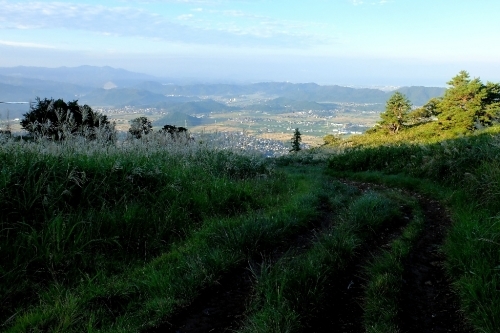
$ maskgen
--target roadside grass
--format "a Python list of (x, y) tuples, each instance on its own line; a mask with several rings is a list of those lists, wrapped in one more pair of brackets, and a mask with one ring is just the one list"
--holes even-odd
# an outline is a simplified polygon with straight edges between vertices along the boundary
[(352, 202), (347, 205), (342, 205), (330, 229), (318, 235), (308, 250), (302, 254), (292, 250), (275, 264), (264, 264), (258, 269), (253, 269), (256, 281), (256, 291), (249, 312), (248, 318), (240, 332), (297, 332), (304, 328), (304, 321), (311, 316), (317, 306), (326, 301), (325, 294), (329, 283), (335, 279), (335, 275), (343, 271), (356, 254), (357, 250), (366, 238), (375, 234), (380, 227), (400, 215), (400, 203), (387, 196), (377, 193), (368, 193), (361, 195), (352, 196), (352, 188), (343, 194), (344, 198), (339, 200), (340, 192), (327, 193), (334, 198), (333, 204)]
[(422, 211), (416, 202), (411, 203), (413, 215), (413, 219), (406, 227), (401, 236), (392, 242), (389, 250), (385, 250), (374, 258), (365, 268), (365, 277), (367, 281), (365, 288), (365, 295), (363, 304), (364, 312), (364, 316), (363, 321), (366, 332), (371, 333), (398, 333), (400, 331), (397, 325), (398, 303), (403, 282), (403, 261), (409, 254), (413, 245), (421, 233), (424, 225), (424, 219)]
[(500, 202), (499, 198), (500, 180), (500, 144), (499, 127), (494, 127), (474, 135), (430, 144), (401, 144), (392, 146), (383, 144), (377, 147), (348, 149), (330, 158), (329, 165), (332, 174), (347, 176), (418, 190), (444, 202), (449, 209), (453, 223), (444, 242), (442, 249), (446, 256), (446, 266), (448, 274), (460, 298), (462, 311), (472, 327), (481, 332), (496, 332), (500, 326), (500, 296), (498, 292), (500, 284), (499, 264), (500, 260)]
[(317, 166), (306, 171), (282, 173), (276, 170), (271, 160), (203, 143), (147, 142), (133, 141), (119, 147), (108, 145), (20, 141), (0, 144), (1, 166), (0, 179), (1, 213), (1, 256), (7, 259), (1, 269), (2, 329), (8, 332), (64, 332), (99, 331), (104, 332), (137, 331), (157, 325), (196, 297), (201, 289), (215, 283), (226, 271), (243, 264), (262, 249), (268, 248), (304, 227), (317, 217), (323, 177)]

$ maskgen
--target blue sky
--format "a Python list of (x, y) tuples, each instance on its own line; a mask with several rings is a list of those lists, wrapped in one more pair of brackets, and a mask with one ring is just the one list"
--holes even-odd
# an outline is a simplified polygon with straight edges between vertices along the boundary
[(500, 1), (496, 0), (231, 0), (182, 0), (46, 1), (0, 1), (0, 67), (7, 67), (20, 65), (53, 67), (86, 65), (109, 66), (166, 77), (195, 78), (203, 80), (316, 82), (322, 84), (365, 85), (443, 85), (462, 68), (485, 81), (500, 82), (500, 44), (497, 39), (500, 29)]

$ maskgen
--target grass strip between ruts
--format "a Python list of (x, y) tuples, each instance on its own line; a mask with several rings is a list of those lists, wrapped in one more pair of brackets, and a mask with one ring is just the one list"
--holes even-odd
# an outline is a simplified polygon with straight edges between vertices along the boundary
[(400, 332), (397, 326), (398, 304), (399, 295), (403, 281), (403, 260), (407, 257), (411, 250), (412, 246), (421, 233), (424, 225), (424, 219), (422, 211), (419, 206), (413, 203), (413, 219), (404, 230), (402, 235), (392, 242), (389, 250), (385, 250), (380, 254), (374, 258), (374, 260), (365, 267), (367, 283), (365, 287), (364, 312), (364, 326), (367, 333), (395, 333)]
[(401, 214), (399, 203), (381, 194), (369, 192), (355, 199), (339, 216), (331, 229), (319, 235), (308, 251), (299, 255), (291, 254), (283, 258), (273, 266), (263, 266), (257, 279), (256, 294), (251, 311), (244, 327), (239, 331), (244, 333), (257, 332), (296, 332), (303, 328), (303, 320), (314, 305), (324, 302), (324, 292), (330, 278), (345, 268), (355, 255), (356, 251), (365, 239), (389, 220)]

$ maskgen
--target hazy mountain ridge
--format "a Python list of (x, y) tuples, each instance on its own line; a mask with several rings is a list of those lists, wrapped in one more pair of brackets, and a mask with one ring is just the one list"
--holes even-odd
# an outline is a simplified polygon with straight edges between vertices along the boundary
[(212, 122), (206, 118), (200, 118), (194, 117), (182, 112), (172, 112), (153, 122), (153, 126), (164, 126), (166, 123), (171, 125), (189, 127), (198, 126)]
[(0, 75), (29, 79), (35, 79), (69, 83), (96, 88), (100, 88), (110, 81), (120, 86), (131, 86), (140, 82), (154, 79), (158, 79), (153, 76), (145, 74), (132, 72), (122, 69), (118, 69), (107, 66), (103, 67), (89, 66), (86, 65), (77, 67), (63, 67), (53, 68), (20, 66), (16, 67), (0, 67)]
[[(231, 106), (207, 100), (218, 97), (225, 99), (238, 98), (256, 94), (263, 97), (260, 102), (250, 103), (244, 108), (251, 110), (270, 111), (286, 111), (287, 107), (295, 109), (310, 109), (323, 110), (326, 106), (318, 103), (378, 103), (383, 105), (392, 93), (376, 89), (363, 88), (359, 89), (334, 85), (323, 86), (313, 83), (265, 82), (250, 84), (194, 84), (186, 85), (172, 84), (171, 80), (109, 67), (98, 67), (90, 66), (49, 68), (20, 66), (22, 67), (0, 68), (0, 101), (33, 101), (36, 97), (45, 98), (62, 98), (66, 100), (76, 100), (94, 107), (98, 106), (117, 107), (130, 106), (166, 109), (170, 112), (182, 112), (190, 114), (234, 110)], [(403, 87), (397, 90), (407, 95), (414, 105), (423, 105), (432, 97), (442, 96), (446, 88), (430, 87)], [(201, 97), (206, 101), (201, 104), (192, 104)], [(116, 85), (115, 89), (103, 89), (104, 85)], [(266, 101), (266, 97), (272, 99)]]

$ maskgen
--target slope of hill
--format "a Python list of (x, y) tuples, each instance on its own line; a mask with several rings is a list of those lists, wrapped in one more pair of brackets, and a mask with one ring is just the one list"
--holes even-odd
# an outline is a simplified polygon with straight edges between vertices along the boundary
[(417, 106), (421, 106), (427, 103), (431, 98), (436, 97), (442, 97), (447, 88), (435, 87), (411, 86), (413, 87), (403, 87), (396, 90), (400, 92), (405, 95), (406, 95), (413, 105)]
[(159, 105), (165, 106), (188, 101), (193, 99), (182, 97), (169, 97), (161, 94), (155, 93), (145, 90), (141, 90), (130, 88), (124, 88), (122, 89), (97, 89), (81, 97), (81, 102), (93, 106), (100, 106), (121, 107), (125, 106), (148, 107), (156, 107)]
[(170, 125), (186, 127), (190, 127), (199, 126), (208, 123), (208, 120), (205, 118), (197, 118), (181, 112), (171, 112), (157, 120), (152, 123), (154, 127), (155, 126), (163, 127), (165, 125)]
[(308, 110), (327, 110), (332, 108), (332, 104), (320, 104), (315, 102), (290, 99), (290, 98), (281, 97), (267, 101), (263, 101), (259, 103), (248, 106), (243, 109), (247, 110), (262, 111), (272, 113), (280, 113), (297, 111)]
[(220, 113), (223, 112), (227, 112), (237, 110), (236, 108), (232, 107), (226, 105), (209, 99), (209, 100), (196, 101), (192, 101), (184, 103), (168, 106), (164, 109), (168, 112), (179, 112), (189, 114), (208, 114), (212, 112), (216, 112)]

